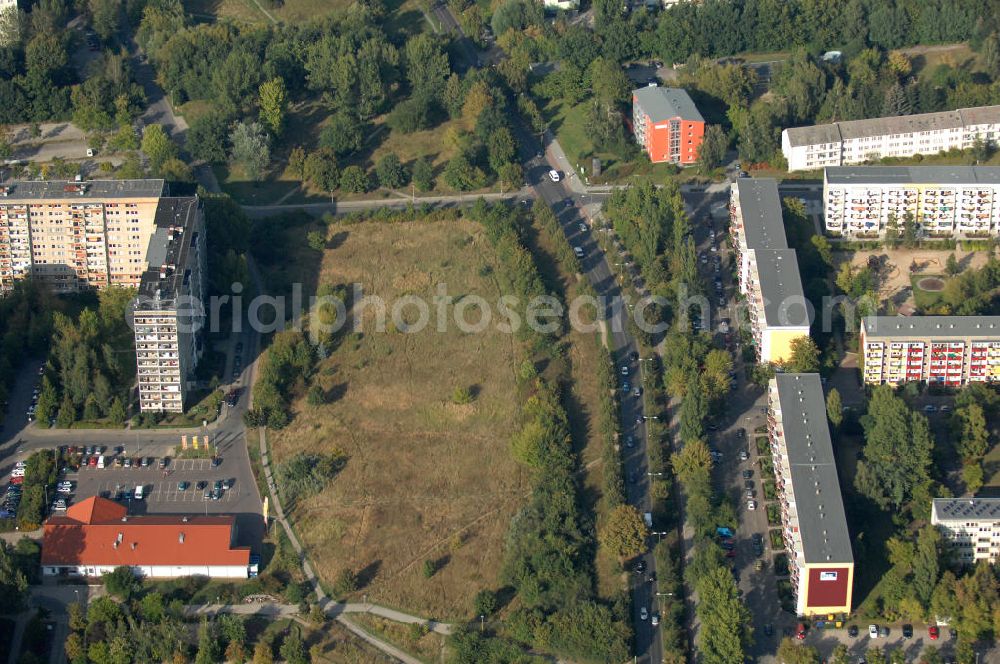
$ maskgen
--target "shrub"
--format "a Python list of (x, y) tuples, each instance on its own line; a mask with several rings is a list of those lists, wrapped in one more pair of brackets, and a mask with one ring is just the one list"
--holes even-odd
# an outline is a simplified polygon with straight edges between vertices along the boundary
[(340, 183), (341, 188), (352, 193), (365, 193), (369, 188), (370, 183), (368, 175), (358, 166), (352, 165), (345, 168), (341, 174)]
[(470, 388), (466, 387), (456, 387), (452, 395), (452, 402), (457, 405), (463, 405), (471, 403), (474, 399), (474, 396)]

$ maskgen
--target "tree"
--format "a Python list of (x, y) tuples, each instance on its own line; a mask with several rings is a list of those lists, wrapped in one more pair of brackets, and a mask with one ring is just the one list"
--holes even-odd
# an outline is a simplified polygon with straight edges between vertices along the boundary
[(303, 146), (295, 146), (290, 152), (288, 160), (288, 171), (297, 177), (301, 181), (305, 180), (305, 174), (306, 154)]
[(275, 77), (261, 84), (259, 88), (259, 101), (261, 121), (274, 136), (281, 136), (284, 124), (287, 104), (285, 84), (283, 78)]
[(336, 154), (331, 148), (323, 147), (310, 153), (303, 163), (303, 175), (305, 180), (323, 191), (331, 192), (339, 187), (341, 174), (337, 162)]
[(253, 664), (273, 664), (274, 661), (272, 647), (271, 643), (263, 639), (262, 639), (256, 643), (253, 656)]
[(363, 140), (361, 123), (358, 117), (344, 110), (339, 110), (329, 118), (327, 125), (321, 132), (319, 140), (319, 145), (332, 149), (337, 157), (343, 157), (357, 151), (361, 147)]
[(991, 32), (983, 42), (982, 51), (982, 58), (985, 69), (990, 76), (994, 79), (1000, 78), (1000, 35), (996, 32)]
[(712, 459), (707, 445), (702, 439), (695, 439), (684, 444), (683, 448), (671, 456), (671, 466), (680, 481), (685, 487), (689, 487), (698, 482), (709, 480), (712, 464)]
[(820, 352), (816, 344), (810, 336), (801, 336), (794, 339), (791, 343), (791, 352), (789, 358), (786, 362), (786, 370), (793, 373), (815, 373), (819, 371), (820, 363)]
[(744, 649), (748, 644), (749, 638), (748, 627), (750, 619), (750, 613), (739, 592), (732, 574), (726, 565), (716, 565), (696, 582), (699, 599), (697, 610), (698, 616), (704, 629), (700, 650), (706, 662), (733, 663), (740, 663), (744, 661)]
[(729, 145), (729, 138), (721, 125), (713, 124), (706, 128), (701, 144), (698, 149), (698, 163), (703, 173), (708, 173), (723, 164)]
[(120, 397), (115, 396), (112, 401), (108, 410), (108, 418), (113, 424), (120, 425), (124, 424), (127, 416), (125, 407)]
[(826, 408), (829, 422), (835, 430), (839, 429), (843, 419), (843, 407), (841, 397), (837, 388), (831, 388), (826, 397)]
[(729, 352), (721, 349), (712, 349), (705, 357), (701, 379), (705, 393), (709, 399), (719, 399), (729, 393), (732, 380), (729, 373), (733, 370), (733, 360)]
[(488, 616), (493, 614), (498, 607), (498, 599), (496, 593), (488, 589), (483, 589), (477, 593), (474, 599), (474, 611), (476, 616)]
[(254, 181), (259, 181), (263, 179), (264, 173), (270, 162), (270, 149), (268, 139), (261, 125), (256, 122), (246, 123), (241, 121), (235, 124), (230, 135), (230, 142), (232, 146), (231, 159), (242, 168), (247, 176)]
[(340, 187), (346, 191), (353, 193), (363, 193), (367, 191), (370, 184), (368, 176), (358, 165), (350, 165), (343, 170), (340, 179)]
[(397, 188), (406, 184), (407, 178), (407, 174), (398, 157), (393, 153), (388, 153), (380, 158), (376, 166), (376, 175), (381, 186), (388, 189), (392, 189)]
[(67, 393), (64, 397), (57, 416), (56, 426), (59, 428), (70, 428), (76, 419), (76, 410), (72, 400)]
[(472, 164), (464, 154), (459, 153), (449, 160), (442, 175), (446, 184), (453, 189), (460, 191), (468, 191), (486, 186), (486, 176), (480, 168)]
[(56, 413), (59, 406), (58, 395), (48, 376), (43, 376), (41, 390), (36, 408), (36, 418), (39, 426), (47, 428), (50, 420)]
[(628, 93), (630, 89), (630, 82), (619, 64), (600, 56), (590, 64), (589, 70), (592, 90), (596, 99), (604, 105), (613, 107), (624, 102), (628, 97)]
[(925, 525), (918, 533), (913, 562), (913, 570), (911, 587), (922, 607), (930, 607), (933, 592), (937, 584), (940, 571), (939, 565), (942, 543), (942, 536), (940, 530), (932, 525)]
[(958, 274), (961, 270), (961, 269), (954, 253), (950, 253), (947, 258), (945, 267), (946, 273), (950, 276), (954, 276)]
[(439, 41), (433, 36), (427, 33), (422, 33), (409, 39), (404, 48), (404, 56), (406, 75), (414, 96), (437, 100), (440, 99), (451, 71), (447, 55), (443, 50)]
[(982, 464), (978, 461), (971, 461), (963, 464), (962, 469), (962, 480), (966, 486), (967, 493), (974, 494), (980, 490), (984, 484), (985, 476)]
[(434, 185), (434, 181), (433, 170), (431, 166), (425, 158), (421, 157), (414, 162), (412, 169), (412, 180), (416, 188), (423, 192), (430, 191)]
[(279, 653), (284, 661), (288, 664), (308, 664), (304, 647), (301, 637), (299, 629), (297, 628), (291, 630), (285, 638), (280, 648)]
[(322, 251), (326, 246), (326, 238), (325, 233), (318, 231), (311, 231), (307, 233), (307, 243), (310, 248), (316, 251)]
[(101, 40), (107, 43), (113, 40), (121, 26), (123, 15), (121, 2), (117, 0), (90, 0), (89, 5), (92, 27)]
[(105, 574), (101, 577), (106, 589), (110, 594), (123, 600), (128, 601), (131, 597), (140, 587), (140, 583), (131, 567), (122, 565)]
[(646, 549), (646, 539), (648, 535), (648, 530), (641, 515), (636, 508), (630, 505), (619, 505), (610, 512), (598, 532), (598, 541), (613, 555), (620, 558), (629, 558), (642, 554)]
[(894, 82), (886, 91), (882, 109), (882, 116), (896, 116), (909, 115), (912, 111), (909, 99), (903, 87), (899, 82)]
[(151, 124), (144, 127), (140, 150), (148, 157), (152, 170), (158, 171), (165, 162), (177, 157), (177, 147), (160, 124)]
[(903, 400), (895, 395), (891, 387), (884, 385), (875, 387), (870, 398), (866, 415), (861, 419), (865, 435), (864, 460), (859, 462), (855, 482), (856, 488), (884, 508), (891, 506), (899, 508), (918, 491), (926, 488), (930, 482), (929, 471), (933, 445), (927, 420), (923, 415), (911, 412)]
[(814, 647), (801, 644), (791, 637), (786, 637), (782, 639), (777, 652), (777, 660), (783, 664), (819, 664), (820, 659), (818, 651)]
[(28, 580), (18, 564), (15, 556), (14, 549), (4, 540), (0, 540), (0, 613), (7, 614), (16, 614), (24, 607), (24, 603), (27, 598), (28, 588)]
[(221, 652), (219, 652), (218, 641), (214, 633), (213, 625), (206, 619), (202, 619), (198, 631), (198, 647), (195, 659), (195, 664), (214, 664), (219, 661)]
[(952, 430), (958, 440), (957, 448), (964, 461), (971, 461), (981, 459), (989, 449), (989, 432), (984, 411), (980, 404), (972, 403), (955, 409), (952, 419)]

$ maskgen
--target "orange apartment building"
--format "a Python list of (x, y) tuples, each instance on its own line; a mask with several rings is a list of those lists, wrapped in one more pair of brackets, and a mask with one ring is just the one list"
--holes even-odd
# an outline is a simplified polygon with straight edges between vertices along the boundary
[(56, 292), (71, 292), (86, 288), (99, 288), (114, 285), (137, 287), (147, 266), (146, 259), (147, 246), (154, 232), (157, 207), (165, 188), (163, 179), (147, 180), (99, 181), (15, 181), (0, 183), (0, 292), (9, 290), (15, 281), (29, 276), (47, 284)]
[(653, 85), (633, 91), (633, 131), (637, 143), (642, 146), (652, 163), (668, 162), (683, 165), (691, 165), (697, 161), (698, 151), (704, 136), (705, 122), (692, 100), (685, 90), (678, 88), (664, 88)]
[(959, 387), (970, 382), (1000, 382), (1000, 317), (980, 316), (868, 316), (862, 320), (859, 343), (862, 353), (862, 375), (865, 383), (899, 385), (910, 382), (923, 382), (950, 387)]

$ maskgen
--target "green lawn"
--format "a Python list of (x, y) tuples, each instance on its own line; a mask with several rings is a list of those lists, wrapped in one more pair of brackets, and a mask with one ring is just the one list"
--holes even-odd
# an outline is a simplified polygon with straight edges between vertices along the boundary
[(911, 276), (911, 282), (912, 290), (916, 307), (921, 311), (926, 311), (940, 304), (942, 298), (941, 296), (943, 291), (936, 292), (923, 290), (917, 286), (918, 282), (927, 277), (936, 277), (947, 281), (947, 277), (940, 275), (932, 275), (922, 274), (915, 276)]
[(983, 459), (984, 475), (984, 488), (981, 494), (989, 496), (1000, 496), (1000, 444), (996, 444)]

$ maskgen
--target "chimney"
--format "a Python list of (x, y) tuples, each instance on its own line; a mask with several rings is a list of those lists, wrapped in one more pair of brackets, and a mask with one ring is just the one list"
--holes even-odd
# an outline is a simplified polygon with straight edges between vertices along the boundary
[(179, 532), (179, 536), (178, 540), (180, 544), (183, 544), (185, 540), (185, 535), (182, 531), (180, 534)]

